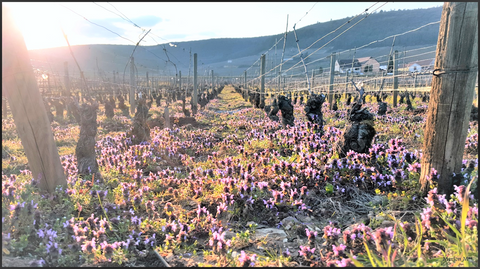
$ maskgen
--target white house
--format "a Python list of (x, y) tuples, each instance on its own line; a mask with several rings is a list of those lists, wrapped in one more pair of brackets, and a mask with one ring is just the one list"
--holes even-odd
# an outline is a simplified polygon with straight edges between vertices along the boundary
[(361, 57), (352, 61), (352, 59), (340, 59), (335, 62), (335, 71), (342, 73), (346, 72), (359, 74), (361, 75), (374, 72), (379, 72), (380, 68), (380, 64), (372, 57)]
[(410, 64), (408, 67), (407, 65), (409, 72), (421, 72), (422, 70), (422, 66), (417, 63), (414, 63)]
[(352, 60), (346, 59), (339, 59), (341, 60), (336, 60), (335, 65), (335, 71), (341, 73), (349, 72), (350, 74), (353, 70), (353, 73), (361, 73), (361, 65), (358, 60), (359, 59), (355, 59), (352, 63)]
[(433, 69), (435, 61), (435, 59), (427, 59), (425, 60), (421, 60), (412, 62), (407, 64), (406, 67), (408, 68), (409, 72), (420, 72)]
[(379, 72), (380, 68), (380, 66), (379, 62), (372, 57), (362, 57), (357, 59), (361, 66), (361, 72), (366, 73)]

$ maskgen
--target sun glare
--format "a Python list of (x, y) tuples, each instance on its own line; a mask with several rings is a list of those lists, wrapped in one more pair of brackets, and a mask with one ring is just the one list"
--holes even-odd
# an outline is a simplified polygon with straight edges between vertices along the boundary
[(65, 22), (65, 12), (60, 12), (58, 6), (53, 3), (7, 3), (2, 3), (10, 9), (14, 21), (18, 28), (22, 33), (28, 50), (46, 48), (58, 46), (58, 44), (66, 43), (61, 31), (61, 27), (69, 27)]

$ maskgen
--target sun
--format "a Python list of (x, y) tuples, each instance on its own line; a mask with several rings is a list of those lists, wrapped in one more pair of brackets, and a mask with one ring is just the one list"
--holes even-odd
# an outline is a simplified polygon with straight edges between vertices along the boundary
[(65, 11), (60, 10), (58, 5), (54, 3), (11, 3), (2, 3), (2, 5), (10, 9), (14, 22), (23, 35), (26, 45), (28, 50), (56, 47), (60, 44), (67, 45), (62, 33), (61, 28), (67, 26), (65, 18)]

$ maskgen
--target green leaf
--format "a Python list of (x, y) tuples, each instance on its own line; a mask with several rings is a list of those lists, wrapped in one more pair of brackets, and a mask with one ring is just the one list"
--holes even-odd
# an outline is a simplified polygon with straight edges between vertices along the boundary
[(448, 222), (444, 216), (439, 214), (438, 214), (442, 219), (452, 230), (457, 236), (457, 237), (461, 239), (462, 237), (461, 233), (458, 230), (455, 226)]
[(353, 258), (353, 255), (346, 253), (346, 254), (350, 259), (355, 266), (358, 267), (365, 267), (361, 262)]

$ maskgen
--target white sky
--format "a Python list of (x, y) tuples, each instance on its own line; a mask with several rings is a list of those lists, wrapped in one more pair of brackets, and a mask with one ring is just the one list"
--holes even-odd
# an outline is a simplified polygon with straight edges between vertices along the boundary
[[(292, 30), (295, 23), (297, 29), (313, 24), (357, 15), (376, 3), (369, 11), (370, 12), (385, 4), (380, 10), (416, 9), (442, 6), (444, 2), (387, 2), (325, 2), (192, 2), (188, 3), (172, 2), (151, 3), (103, 2), (31, 3), (3, 2), (3, 6), (9, 7), (15, 18), (15, 22), (22, 31), (28, 50), (33, 49), (66, 46), (66, 42), (61, 30), (62, 27), (68, 37), (70, 45), (95, 44), (122, 44), (135, 45), (143, 35), (143, 30), (137, 27), (133, 23), (151, 33), (140, 43), (145, 46), (184, 41), (201, 40), (215, 38), (237, 38), (273, 35), (285, 32), (288, 13), (288, 31)], [(86, 21), (83, 17), (94, 23), (105, 27), (130, 40), (126, 40), (100, 27)], [(124, 15), (132, 22), (128, 22), (120, 17)]]

